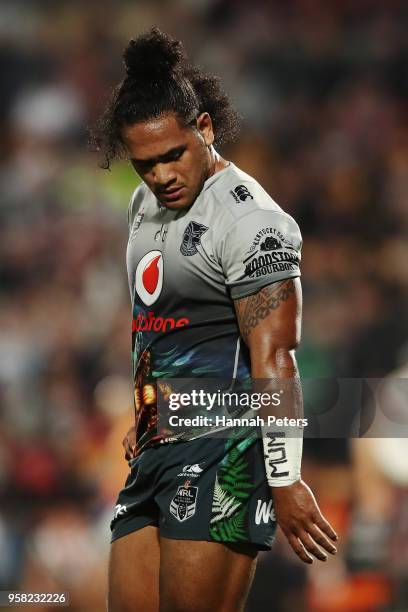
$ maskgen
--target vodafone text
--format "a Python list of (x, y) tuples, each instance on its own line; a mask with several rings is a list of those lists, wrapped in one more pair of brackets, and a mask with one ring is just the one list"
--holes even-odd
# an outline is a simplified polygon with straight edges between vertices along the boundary
[(164, 332), (177, 328), (184, 327), (190, 323), (189, 319), (184, 317), (177, 319), (170, 317), (164, 317), (156, 316), (153, 311), (149, 311), (147, 316), (140, 313), (132, 322), (132, 331), (141, 332), (149, 331)]

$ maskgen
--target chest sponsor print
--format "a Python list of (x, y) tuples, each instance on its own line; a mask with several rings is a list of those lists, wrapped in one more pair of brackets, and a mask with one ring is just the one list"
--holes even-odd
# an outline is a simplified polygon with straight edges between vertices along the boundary
[(145, 305), (150, 306), (158, 299), (161, 293), (163, 285), (163, 259), (162, 252), (157, 250), (152, 250), (142, 257), (137, 266), (135, 276), (135, 287), (138, 295)]

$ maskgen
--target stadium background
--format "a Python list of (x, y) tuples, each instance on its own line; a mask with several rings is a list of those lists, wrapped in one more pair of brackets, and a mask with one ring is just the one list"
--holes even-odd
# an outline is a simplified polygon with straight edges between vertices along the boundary
[[(96, 160), (86, 149), (86, 126), (94, 120), (109, 89), (122, 76), (121, 51), (128, 40), (154, 23), (183, 39), (192, 59), (219, 75), (245, 119), (240, 139), (224, 153), (247, 172), (254, 175), (303, 228), (304, 334), (298, 357), (303, 376), (381, 377), (394, 372), (406, 377), (408, 356), (407, 330), (408, 230), (407, 4), (401, 0), (293, 0), (285, 2), (209, 0), (61, 2), (2, 0), (0, 7), (0, 127), (0, 588), (39, 592), (64, 590), (70, 592), (72, 612), (96, 612), (104, 609), (109, 522), (115, 498), (127, 471), (120, 442), (131, 421), (130, 312), (125, 266), (126, 207), (136, 179), (128, 164), (115, 165), (111, 173), (97, 169)], [(406, 471), (396, 479), (377, 459), (377, 440), (307, 442), (303, 472), (341, 537), (339, 556), (306, 569), (280, 538), (272, 553), (262, 555), (247, 611), (366, 612), (408, 609), (408, 501)], [(395, 463), (404, 462), (405, 445)]]

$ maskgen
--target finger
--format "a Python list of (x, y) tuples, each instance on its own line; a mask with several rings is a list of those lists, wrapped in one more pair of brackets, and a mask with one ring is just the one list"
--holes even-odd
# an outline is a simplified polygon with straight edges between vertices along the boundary
[(124, 445), (125, 453), (125, 459), (130, 460), (132, 457), (132, 451), (129, 445), (128, 439), (126, 437), (122, 442), (123, 447)]
[(136, 445), (129, 445), (128, 443), (126, 452), (130, 459), (134, 458), (136, 455)]
[(315, 542), (316, 542), (321, 546), (328, 552), (332, 554), (336, 554), (337, 550), (335, 546), (330, 541), (320, 530), (316, 525), (312, 525), (306, 529)]
[(125, 458), (128, 462), (132, 457), (132, 454), (130, 449), (127, 445), (125, 448)]
[(132, 432), (132, 434), (127, 437), (128, 442), (128, 446), (133, 456), (136, 451), (136, 436), (134, 432)]
[(307, 551), (312, 554), (321, 561), (327, 561), (327, 556), (317, 545), (311, 537), (306, 531), (302, 531), (302, 532), (298, 534), (298, 537)]
[(330, 524), (323, 516), (320, 512), (317, 512), (314, 517), (314, 521), (321, 531), (324, 533), (334, 541), (338, 540), (338, 535)]
[(296, 554), (302, 561), (308, 564), (313, 564), (313, 559), (308, 553), (305, 549), (303, 545), (299, 540), (294, 534), (290, 534), (286, 536), (289, 542), (289, 543)]

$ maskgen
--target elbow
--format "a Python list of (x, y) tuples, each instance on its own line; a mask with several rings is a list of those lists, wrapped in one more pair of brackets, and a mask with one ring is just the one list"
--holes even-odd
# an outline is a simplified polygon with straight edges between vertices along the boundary
[(255, 355), (251, 353), (251, 366), (253, 378), (277, 378), (296, 377), (298, 372), (295, 353), (298, 343), (291, 343), (290, 345), (284, 346), (269, 346), (265, 351), (257, 351)]
[(293, 368), (296, 368), (295, 352), (298, 346), (298, 343), (291, 343), (291, 345), (283, 347), (273, 347), (269, 355), (269, 359), (271, 363), (273, 363), (278, 370), (285, 370)]
[(269, 342), (265, 342), (263, 345), (264, 358), (266, 357), (270, 360), (277, 363), (286, 362), (295, 359), (295, 353), (300, 343), (300, 333), (294, 333), (280, 339), (276, 339), (270, 338)]

